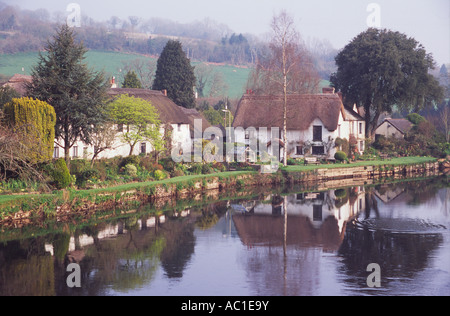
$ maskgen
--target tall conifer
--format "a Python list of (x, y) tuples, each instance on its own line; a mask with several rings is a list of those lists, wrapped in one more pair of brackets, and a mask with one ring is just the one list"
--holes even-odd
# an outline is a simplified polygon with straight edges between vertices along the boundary
[(194, 67), (191, 66), (190, 61), (186, 56), (182, 49), (182, 44), (178, 41), (169, 40), (158, 59), (155, 81), (154, 80), (153, 90), (167, 90), (168, 97), (178, 105), (188, 108), (195, 108), (195, 100), (194, 89), (196, 80), (194, 73)]
[(59, 145), (64, 148), (66, 163), (70, 164), (70, 150), (74, 145), (76, 141), (80, 140), (88, 144), (91, 142), (91, 136), (95, 131), (94, 127), (106, 121), (105, 107), (107, 84), (103, 73), (91, 71), (83, 61), (87, 50), (82, 43), (77, 43), (75, 39), (75, 32), (65, 24), (59, 28), (53, 39), (49, 40), (45, 49), (46, 53), (39, 56), (39, 62), (32, 72), (33, 81), (28, 87), (28, 92), (30, 96), (46, 102), (54, 107), (57, 119), (55, 129), (55, 137), (60, 141)]

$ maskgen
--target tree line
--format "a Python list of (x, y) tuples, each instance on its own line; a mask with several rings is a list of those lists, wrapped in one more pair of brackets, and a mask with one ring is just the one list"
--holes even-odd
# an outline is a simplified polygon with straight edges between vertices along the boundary
[[(188, 23), (180, 23), (161, 18), (144, 19), (134, 16), (123, 19), (114, 16), (105, 22), (98, 22), (87, 16), (81, 16), (81, 27), (77, 29), (77, 39), (83, 41), (86, 48), (94, 50), (132, 52), (146, 55), (159, 56), (169, 40), (175, 37), (182, 43), (184, 51), (191, 60), (212, 63), (223, 63), (237, 65), (255, 65), (259, 57), (267, 48), (267, 43), (256, 36), (249, 34), (244, 34), (233, 31), (227, 25), (218, 23), (210, 19)], [(0, 53), (9, 54), (42, 50), (57, 26), (66, 23), (67, 13), (59, 12), (51, 14), (46, 9), (32, 10), (22, 10), (17, 7), (4, 5), (0, 1)], [(311, 52), (313, 62), (317, 68), (322, 79), (328, 80), (330, 75), (335, 69), (333, 58), (337, 52), (327, 40), (312, 39), (307, 43), (303, 43)]]
[[(208, 19), (203, 21), (183, 24), (159, 18), (153, 18), (146, 20), (133, 16), (123, 20), (117, 17), (111, 17), (107, 22), (98, 22), (86, 16), (82, 16), (81, 27), (77, 31), (77, 39), (82, 40), (87, 49), (101, 50), (124, 51), (152, 55), (159, 55), (170, 38), (179, 37), (188, 57), (201, 61), (222, 63), (241, 64), (251, 63), (254, 58), (250, 45), (256, 45), (254, 39), (250, 40), (242, 34), (235, 34), (227, 26)], [(41, 49), (53, 31), (56, 25), (65, 24), (65, 13), (56, 13), (52, 16), (49, 12), (43, 9), (33, 11), (20, 9), (12, 6), (0, 5), (0, 53), (12, 53), (34, 51)]]

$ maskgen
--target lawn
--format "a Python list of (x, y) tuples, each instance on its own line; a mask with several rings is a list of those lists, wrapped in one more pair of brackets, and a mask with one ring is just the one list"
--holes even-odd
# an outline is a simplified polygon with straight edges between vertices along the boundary
[[(122, 69), (125, 63), (138, 59), (146, 60), (154, 58), (138, 54), (117, 52), (94, 51), (90, 50), (86, 55), (86, 61), (88, 65), (97, 71), (103, 71), (110, 77), (114, 76), (119, 79), (123, 77)], [(30, 75), (33, 67), (38, 63), (38, 52), (27, 52), (29, 53), (5, 54), (0, 55), (0, 74), (10, 78), (15, 74), (23, 74)], [(224, 80), (228, 87), (228, 96), (231, 98), (239, 98), (243, 95), (249, 74), (251, 70), (250, 68), (237, 67), (230, 65), (218, 65), (212, 64), (216, 71), (222, 73)], [(194, 61), (193, 65), (197, 64)]]
[(325, 168), (329, 169), (336, 168), (346, 168), (366, 166), (394, 165), (402, 165), (419, 164), (438, 161), (437, 159), (430, 157), (403, 157), (401, 158), (393, 158), (389, 160), (364, 161), (360, 161), (349, 164), (333, 164), (311, 165), (303, 165), (287, 166), (282, 169), (289, 172), (299, 172)]

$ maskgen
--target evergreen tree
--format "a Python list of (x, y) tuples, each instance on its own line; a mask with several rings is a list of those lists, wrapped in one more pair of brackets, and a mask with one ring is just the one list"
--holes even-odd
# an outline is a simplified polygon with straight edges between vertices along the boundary
[(87, 65), (83, 63), (87, 50), (82, 43), (75, 43), (75, 35), (72, 29), (66, 25), (59, 27), (53, 40), (49, 40), (45, 49), (46, 54), (40, 54), (38, 64), (32, 71), (33, 82), (28, 86), (28, 92), (30, 96), (46, 102), (54, 107), (57, 119), (55, 129), (55, 134), (59, 144), (65, 151), (65, 158), (68, 165), (70, 161), (70, 150), (74, 145), (76, 141), (80, 140), (88, 144), (91, 144), (91, 136), (95, 131), (95, 126), (102, 124), (106, 119), (105, 108), (106, 102), (107, 82), (103, 74), (90, 70)]
[(427, 53), (422, 45), (412, 38), (398, 32), (370, 28), (351, 41), (336, 57), (336, 63), (338, 67), (337, 73), (333, 74), (330, 80), (335, 87), (342, 92), (346, 103), (351, 106), (355, 104), (364, 107), (366, 126), (366, 137), (372, 137), (382, 112), (392, 113), (394, 105), (401, 110), (418, 111), (442, 99), (443, 91), (438, 82), (428, 71), (434, 68), (434, 61), (432, 55)]
[(190, 61), (183, 52), (181, 42), (170, 40), (165, 47), (158, 60), (157, 65), (156, 75), (153, 87), (153, 90), (167, 90), (168, 97), (178, 105), (188, 108), (195, 108), (195, 101), (194, 88), (196, 81), (194, 73), (194, 67), (191, 66)]
[(131, 88), (142, 89), (142, 85), (140, 81), (137, 76), (137, 74), (133, 71), (129, 71), (125, 76), (124, 81), (122, 84), (122, 88)]

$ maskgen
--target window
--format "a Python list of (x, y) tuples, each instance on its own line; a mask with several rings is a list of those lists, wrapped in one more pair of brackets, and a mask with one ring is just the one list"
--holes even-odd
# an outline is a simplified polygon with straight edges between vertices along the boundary
[(296, 155), (303, 155), (303, 146), (297, 146), (296, 149)]
[(245, 139), (250, 139), (250, 133), (247, 129), (245, 132)]
[(54, 150), (53, 158), (58, 159), (59, 157), (59, 147), (55, 147)]
[(84, 147), (83, 150), (83, 159), (87, 159), (88, 157), (88, 147)]
[(147, 144), (145, 143), (141, 143), (141, 154), (146, 154), (147, 152)]
[(313, 146), (312, 149), (312, 154), (315, 155), (324, 155), (325, 153), (324, 146)]
[(74, 146), (73, 149), (73, 156), (72, 154), (73, 158), (77, 158), (78, 156), (78, 146)]
[(313, 126), (313, 141), (322, 141), (322, 126)]
[(363, 134), (363, 123), (359, 123), (359, 134)]
[(313, 221), (322, 221), (322, 205), (313, 205)]
[(178, 132), (182, 132), (181, 131), (182, 124), (178, 124)]

